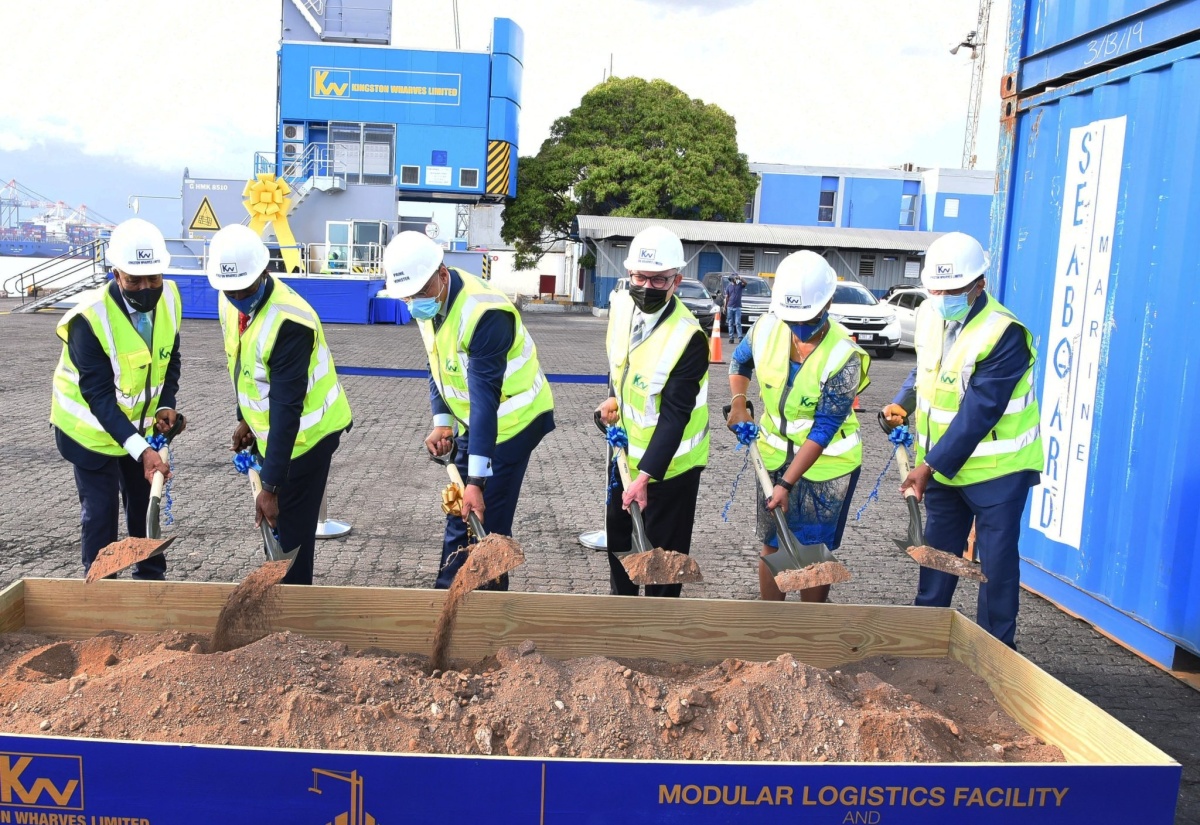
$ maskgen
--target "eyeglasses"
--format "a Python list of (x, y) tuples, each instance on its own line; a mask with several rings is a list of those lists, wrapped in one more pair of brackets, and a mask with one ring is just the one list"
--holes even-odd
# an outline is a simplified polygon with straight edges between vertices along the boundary
[(440, 269), (433, 274), (421, 290), (404, 299), (408, 303), (418, 299), (436, 297), (441, 291), (441, 285), (439, 277)]
[(630, 272), (630, 280), (633, 285), (640, 286), (650, 286), (656, 289), (662, 289), (668, 287), (677, 278), (677, 273), (648, 275), (640, 273)]

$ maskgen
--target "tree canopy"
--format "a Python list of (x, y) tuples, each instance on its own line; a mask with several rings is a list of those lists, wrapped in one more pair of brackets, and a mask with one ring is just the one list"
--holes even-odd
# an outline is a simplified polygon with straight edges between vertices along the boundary
[(610, 78), (585, 94), (578, 107), (556, 121), (537, 155), (518, 160), (517, 196), (506, 204), (502, 237), (516, 248), (516, 268), (531, 268), (552, 243), (568, 238), (572, 219), (579, 214), (742, 222), (745, 204), (753, 197), (757, 184), (744, 154), (738, 152), (735, 119), (716, 105), (693, 99), (667, 81), (636, 78)]

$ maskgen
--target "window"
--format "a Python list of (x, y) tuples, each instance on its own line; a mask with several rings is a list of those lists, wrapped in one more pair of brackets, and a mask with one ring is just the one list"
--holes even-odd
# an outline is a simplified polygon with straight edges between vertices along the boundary
[(859, 277), (873, 277), (875, 273), (876, 256), (872, 254), (870, 255), (862, 254), (859, 259), (858, 270)]
[(479, 184), (479, 169), (472, 169), (464, 168), (460, 169), (459, 184), (459, 188), (470, 189), (478, 188)]
[(401, 166), (401, 183), (405, 185), (411, 185), (415, 186), (420, 184), (420, 166)]
[(821, 189), (818, 210), (818, 223), (833, 223), (834, 219), (838, 186), (838, 177), (822, 177)]
[(344, 175), (349, 183), (380, 184), (391, 184), (394, 179), (394, 168), (395, 124), (330, 123), (328, 141), (332, 144), (335, 174)]
[(904, 279), (919, 279), (921, 270), (921, 261), (916, 258), (907, 258), (905, 264)]
[(955, 198), (946, 198), (944, 206), (944, 217), (951, 218), (957, 218), (959, 215), (959, 199)]
[(756, 253), (754, 249), (739, 249), (738, 266), (739, 271), (753, 271), (755, 267)]
[(855, 283), (842, 282), (837, 284), (833, 298), (833, 304), (844, 304), (873, 306), (879, 303), (873, 294), (863, 286)]
[(917, 196), (905, 194), (902, 197), (899, 226), (903, 228), (906, 227), (915, 227)]

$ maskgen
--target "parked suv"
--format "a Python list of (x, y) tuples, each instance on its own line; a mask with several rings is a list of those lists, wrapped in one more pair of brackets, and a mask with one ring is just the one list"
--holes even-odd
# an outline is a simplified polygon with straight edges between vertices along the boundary
[[(747, 284), (742, 296), (742, 332), (749, 328), (757, 318), (768, 311), (770, 304), (771, 288), (766, 280), (758, 276), (729, 272), (711, 272), (704, 275), (702, 282), (721, 312), (723, 323), (727, 318), (725, 307), (725, 288), (735, 273)], [(728, 329), (727, 323), (722, 329)]]
[(914, 340), (915, 318), (917, 308), (929, 297), (929, 293), (923, 287), (910, 286), (896, 291), (888, 297), (885, 302), (893, 307), (900, 322), (901, 331), (900, 346), (910, 349), (914, 348)]
[(871, 350), (874, 356), (881, 359), (892, 358), (900, 342), (901, 327), (894, 307), (879, 302), (872, 293), (860, 284), (851, 282), (838, 282), (829, 312), (831, 318), (840, 322), (865, 349)]

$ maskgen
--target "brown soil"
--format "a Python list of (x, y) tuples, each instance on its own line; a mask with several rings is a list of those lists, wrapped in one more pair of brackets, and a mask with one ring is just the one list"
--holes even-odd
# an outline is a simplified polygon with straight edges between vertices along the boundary
[(458, 610), (470, 592), (524, 563), (525, 559), (521, 546), (512, 538), (500, 535), (490, 534), (467, 548), (468, 558), (456, 574), (448, 593), (435, 627), (431, 661), (431, 669), (444, 669)]
[(786, 570), (775, 576), (775, 581), (780, 590), (784, 592), (794, 592), (815, 587), (846, 582), (851, 579), (851, 572), (842, 564), (835, 561), (825, 561), (799, 569)]
[(155, 555), (173, 541), (174, 537), (166, 539), (156, 539), (128, 537), (120, 541), (107, 545), (99, 550), (95, 559), (89, 569), (86, 578), (86, 583), (92, 583), (111, 575)]
[(979, 566), (953, 554), (926, 546), (909, 547), (907, 551), (910, 556), (922, 566), (976, 581), (983, 582), (987, 581)]
[(1024, 732), (999, 709), (985, 684), (962, 665), (947, 659), (875, 658), (831, 672), (811, 667), (786, 654), (762, 664), (731, 659), (704, 666), (590, 657), (561, 662), (542, 655), (530, 640), (478, 662), (428, 676), (424, 657), (367, 650), (352, 654), (345, 645), (280, 632), (228, 653), (203, 655), (203, 636), (166, 632), (134, 636), (109, 632), (78, 643), (22, 634), (0, 635), (0, 728), (5, 732), (232, 745), (429, 753), (714, 760), (1063, 762), (1061, 752)]
[(211, 651), (224, 652), (244, 646), (264, 637), (271, 632), (270, 616), (275, 606), (275, 586), (282, 581), (292, 563), (288, 559), (267, 562), (247, 576), (233, 591), (220, 612), (211, 643)]
[(698, 564), (687, 555), (678, 552), (655, 548), (650, 552), (632, 553), (621, 558), (621, 562), (632, 582), (639, 585), (661, 585), (699, 582), (703, 580)]

